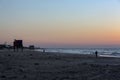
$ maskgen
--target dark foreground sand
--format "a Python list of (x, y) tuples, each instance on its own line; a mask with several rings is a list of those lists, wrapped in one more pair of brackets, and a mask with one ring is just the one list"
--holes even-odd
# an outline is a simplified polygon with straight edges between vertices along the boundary
[(82, 55), (74, 54), (76, 55), (71, 54), (49, 53), (43, 53), (32, 51), (17, 52), (9, 51), (0, 51), (0, 80), (120, 80), (120, 59), (118, 58), (106, 58), (100, 57), (97, 59), (93, 56), (95, 55)]

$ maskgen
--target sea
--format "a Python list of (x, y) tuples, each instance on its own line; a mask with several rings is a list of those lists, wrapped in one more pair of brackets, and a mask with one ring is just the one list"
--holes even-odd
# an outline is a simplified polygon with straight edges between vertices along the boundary
[[(120, 58), (120, 48), (44, 48), (45, 50), (45, 52), (60, 53), (73, 54), (95, 54), (95, 51), (98, 51), (98, 55), (100, 56), (111, 57), (116, 57)], [(38, 51), (42, 52), (44, 50), (42, 49), (36, 49), (36, 51)]]

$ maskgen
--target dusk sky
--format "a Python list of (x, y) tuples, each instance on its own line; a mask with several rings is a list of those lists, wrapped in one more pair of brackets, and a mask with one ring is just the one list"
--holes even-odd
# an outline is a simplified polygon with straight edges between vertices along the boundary
[(8, 44), (12, 44), (13, 40), (16, 39), (20, 39), (24, 40), (24, 45), (27, 46), (31, 44), (42, 47), (68, 47), (89, 46), (103, 46), (101, 47), (109, 46), (107, 47), (114, 46), (120, 46), (120, 0), (0, 0), (0, 44), (7, 42)]

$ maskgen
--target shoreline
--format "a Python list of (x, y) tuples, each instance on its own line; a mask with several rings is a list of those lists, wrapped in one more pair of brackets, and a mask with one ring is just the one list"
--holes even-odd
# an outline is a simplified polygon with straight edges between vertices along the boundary
[[(103, 57), (116, 58), (120, 58), (120, 55), (116, 55), (108, 54), (98, 54), (98, 57)], [(69, 53), (57, 52), (44, 52), (47, 53), (51, 53), (64, 54), (68, 54), (68, 55), (72, 54), (75, 55), (73, 54), (80, 55), (94, 55), (92, 56), (96, 55), (94, 53), (90, 54), (86, 54), (74, 53)], [(42, 51), (40, 51), (34, 50), (37, 52), (41, 52), (42, 54)]]
[(34, 51), (12, 52), (14, 51), (0, 51), (0, 80), (94, 80), (119, 80), (120, 70), (120, 58), (101, 57), (95, 58), (95, 56), (94, 55), (82, 54), (75, 54), (57, 53), (45, 53)]

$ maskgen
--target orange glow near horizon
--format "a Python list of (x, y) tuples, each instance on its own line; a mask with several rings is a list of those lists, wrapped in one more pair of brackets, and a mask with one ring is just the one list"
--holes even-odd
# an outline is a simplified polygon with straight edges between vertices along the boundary
[[(13, 39), (17, 38), (15, 39), (23, 39), (24, 41), (27, 45), (32, 44), (44, 44), (48, 45), (51, 44), (55, 45), (53, 44), (61, 45), (61, 44), (65, 45), (69, 44), (70, 45), (110, 45), (108, 44), (113, 45), (120, 44), (120, 28), (116, 26), (119, 26), (117, 25), (113, 27), (112, 25), (107, 27), (105, 26), (107, 25), (102, 25), (106, 27), (95, 27), (93, 24), (93, 27), (85, 25), (73, 25), (72, 22), (70, 26), (70, 24), (68, 25), (64, 24), (57, 26), (59, 24), (52, 24), (48, 26), (50, 27), (47, 27), (48, 25), (49, 24), (45, 25), (36, 25), (36, 28), (33, 28), (31, 27), (27, 30), (25, 27), (9, 29), (12, 30), (5, 33), (3, 32), (5, 31), (1, 31), (4, 33), (0, 34), (1, 38), (1, 41), (2, 43), (6, 41), (7, 42), (11, 44), (13, 40)], [(40, 28), (39, 27), (39, 26), (45, 26)], [(83, 26), (85, 27), (80, 27), (78, 26)], [(7, 36), (2, 36), (5, 35)], [(22, 26), (24, 26), (23, 24)], [(29, 26), (28, 24), (27, 26)]]

